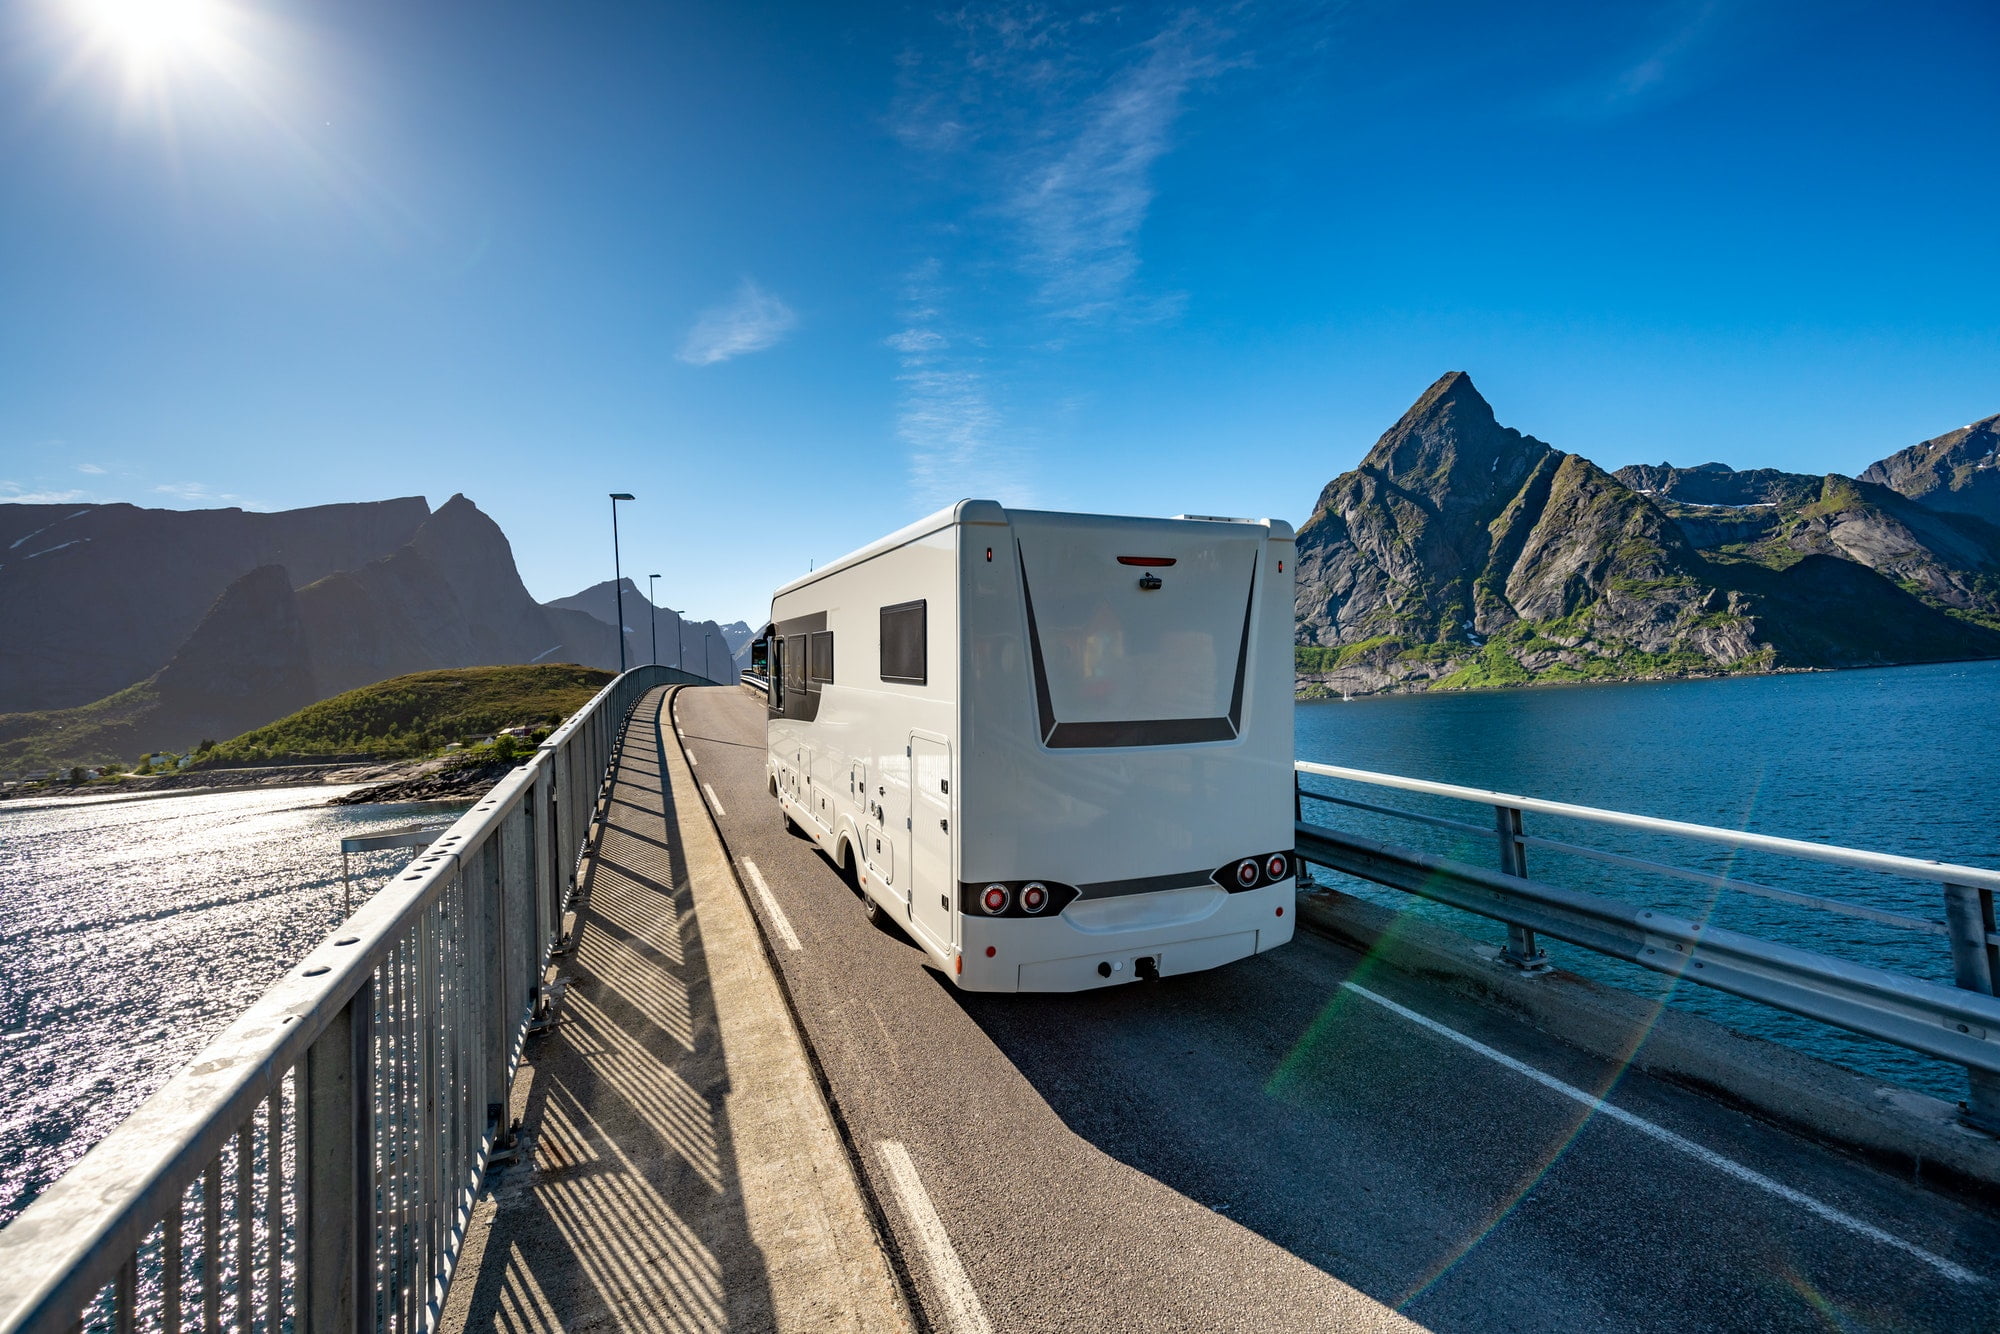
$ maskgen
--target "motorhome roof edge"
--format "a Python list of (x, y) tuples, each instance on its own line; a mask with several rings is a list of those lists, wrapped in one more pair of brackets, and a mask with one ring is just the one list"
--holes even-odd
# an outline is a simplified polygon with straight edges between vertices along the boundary
[(920, 539), (945, 528), (966, 524), (1004, 525), (1007, 521), (1006, 510), (996, 501), (981, 499), (964, 499), (832, 561), (778, 588), (773, 594), (773, 598), (796, 591), (868, 559)]

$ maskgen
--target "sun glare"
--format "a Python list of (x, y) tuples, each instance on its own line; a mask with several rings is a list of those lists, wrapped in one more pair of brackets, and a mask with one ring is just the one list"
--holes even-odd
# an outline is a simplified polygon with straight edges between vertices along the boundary
[(222, 12), (217, 0), (74, 0), (84, 20), (100, 39), (120, 50), (131, 61), (146, 65), (182, 55), (198, 54), (214, 45), (221, 38)]

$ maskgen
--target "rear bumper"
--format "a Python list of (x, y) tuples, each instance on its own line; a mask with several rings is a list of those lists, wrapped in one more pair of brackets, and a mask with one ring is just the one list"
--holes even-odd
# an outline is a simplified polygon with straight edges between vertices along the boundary
[(1082, 930), (1061, 917), (1042, 921), (960, 915), (962, 952), (952, 979), (964, 990), (1070, 992), (1127, 984), (1139, 977), (1139, 959), (1150, 958), (1160, 977), (1205, 970), (1284, 944), (1292, 938), (1295, 920), (1296, 881), (1288, 879), (1261, 889), (1226, 895), (1213, 911), (1196, 920), (1125, 930)]

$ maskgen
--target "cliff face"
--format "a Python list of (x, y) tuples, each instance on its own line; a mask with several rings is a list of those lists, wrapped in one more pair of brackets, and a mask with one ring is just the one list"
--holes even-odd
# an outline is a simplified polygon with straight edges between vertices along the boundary
[[(179, 582), (159, 572), (173, 567), (172, 552), (127, 552), (150, 586), (179, 598), (254, 545), (221, 552), (215, 532), (263, 530), (270, 549), (292, 560), (251, 566), (222, 582), (176, 640), (89, 703), (59, 710), (0, 712), (0, 769), (57, 767), (135, 757), (145, 751), (190, 749), (202, 738), (223, 740), (277, 719), (317, 699), (417, 671), (541, 662), (616, 669), (618, 648), (609, 582), (547, 607), (536, 603), (521, 580), (505, 533), (467, 498), (458, 494), (432, 514), (422, 500), (250, 516), (231, 511), (171, 515), (170, 531), (200, 536), (208, 554)], [(22, 639), (0, 636), (9, 653), (26, 661), (20, 642), (57, 661), (89, 658), (89, 646), (60, 638), (126, 602), (114, 586), (123, 569), (90, 575), (95, 566), (45, 565), (17, 578), (15, 604), (27, 616), (56, 594), (72, 595), (97, 610), (36, 625)], [(48, 507), (0, 506), (33, 561), (61, 554), (41, 544), (58, 539), (91, 549), (91, 506), (22, 516)], [(713, 647), (709, 676), (733, 680), (726, 633), (711, 621), (683, 629), (689, 669), (702, 670), (704, 649)], [(639, 594), (627, 581), (627, 663), (649, 661), (651, 640)], [(673, 663), (674, 617), (661, 614), (661, 658)], [(346, 520), (355, 528), (337, 539), (325, 529)], [(327, 561), (359, 555), (350, 566), (326, 570)], [(297, 533), (280, 523), (305, 516)], [(146, 634), (173, 619), (162, 613)], [(84, 537), (65, 537), (73, 520)]]
[(2000, 525), (2000, 413), (1890, 455), (1863, 472), (1859, 480), (1886, 487), (1938, 511), (1968, 514)]
[(0, 763), (9, 769), (55, 767), (134, 759), (141, 753), (163, 749), (192, 750), (202, 739), (222, 740), (300, 708), (319, 697), (295, 593), (283, 566), (259, 566), (229, 585), (166, 665), (146, 679), (88, 705), (63, 710), (0, 714)]
[(423, 497), (325, 506), (272, 513), (250, 513), (237, 509), (181, 511), (143, 509), (132, 505), (0, 505), (0, 667), (0, 711), (58, 708), (94, 700), (146, 678), (163, 665), (234, 581), (260, 566), (283, 566), (294, 588), (386, 555), (409, 541), (430, 513)]
[(1500, 425), (1467, 376), (1452, 372), (1433, 385), (1352, 471), (1330, 483), (1300, 534), (1296, 615), (1302, 685), (1311, 693), (1514, 684), (2000, 655), (2000, 531), (1964, 515), (1939, 513), (1881, 486), (1767, 470), (1739, 473), (1720, 465), (1629, 467), (1615, 473)]
[(440, 668), (521, 663), (542, 659), (603, 666), (600, 644), (571, 645), (521, 582), (507, 539), (496, 524), (463, 495), (455, 495), (420, 526), (406, 545), (382, 558), (302, 587), (299, 602), (320, 683), (329, 695), (408, 672)]

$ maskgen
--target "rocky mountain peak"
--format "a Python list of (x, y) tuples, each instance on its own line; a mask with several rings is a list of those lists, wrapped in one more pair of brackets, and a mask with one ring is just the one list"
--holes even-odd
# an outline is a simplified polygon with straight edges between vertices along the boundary
[(283, 567), (268, 564), (242, 575), (223, 592), (191, 636), (153, 680), (160, 698), (199, 722), (196, 729), (224, 737), (309, 703), (318, 696), (296, 594)]
[(1969, 514), (2000, 525), (2000, 413), (1910, 447), (1876, 463), (1862, 473), (1859, 480), (1891, 488), (1933, 510)]
[(1371, 449), (1360, 465), (1361, 472), (1372, 472), (1395, 487), (1436, 507), (1481, 508), (1497, 494), (1512, 495), (1526, 475), (1552, 450), (1546, 444), (1499, 424), (1492, 408), (1465, 372), (1452, 370), (1433, 383)]

